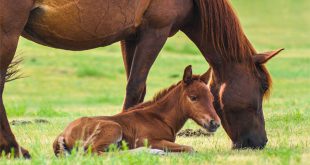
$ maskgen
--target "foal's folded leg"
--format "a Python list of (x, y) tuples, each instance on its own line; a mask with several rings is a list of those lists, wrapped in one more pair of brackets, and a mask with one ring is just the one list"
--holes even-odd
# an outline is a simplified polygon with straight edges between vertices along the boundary
[(76, 120), (69, 124), (69, 125), (55, 140), (53, 144), (54, 152), (56, 156), (70, 154), (72, 150), (76, 147), (81, 148), (85, 151), (91, 148), (91, 152), (96, 154), (100, 154), (108, 149), (111, 144), (119, 143), (122, 139), (122, 130), (121, 126), (117, 123), (112, 121), (98, 120), (91, 118), (85, 117)]
[(161, 141), (151, 141), (151, 143), (150, 144), (152, 149), (158, 149), (167, 151), (172, 152), (188, 152), (190, 153), (195, 152), (193, 148), (194, 147), (189, 146), (181, 145), (168, 141), (164, 140), (159, 140)]
[(110, 121), (101, 121), (96, 125), (98, 125), (97, 130), (94, 130), (94, 132), (95, 136), (89, 136), (89, 137), (84, 143), (85, 148), (91, 147), (93, 153), (100, 154), (104, 152), (108, 149), (109, 149), (109, 146), (113, 144), (117, 144), (122, 141), (122, 129), (120, 125), (118, 123)]

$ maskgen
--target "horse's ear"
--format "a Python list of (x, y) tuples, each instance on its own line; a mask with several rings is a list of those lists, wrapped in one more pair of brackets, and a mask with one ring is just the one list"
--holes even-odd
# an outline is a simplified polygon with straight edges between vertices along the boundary
[(186, 84), (190, 84), (192, 81), (192, 66), (190, 65), (185, 68), (183, 78), (183, 82)]
[(209, 81), (211, 75), (211, 71), (212, 71), (210, 67), (207, 72), (206, 72), (202, 75), (200, 76), (200, 80), (207, 84)]
[(273, 51), (262, 53), (254, 55), (253, 58), (254, 62), (260, 64), (264, 64), (274, 57), (282, 51), (285, 49), (282, 49), (284, 48)]

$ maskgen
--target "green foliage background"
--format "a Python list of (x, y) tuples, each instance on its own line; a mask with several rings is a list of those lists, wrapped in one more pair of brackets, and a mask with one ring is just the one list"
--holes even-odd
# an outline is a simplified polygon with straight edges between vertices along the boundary
[[(10, 120), (31, 120), (42, 118), (48, 120), (50, 124), (34, 124), (11, 126), (20, 144), (30, 150), (33, 159), (29, 161), (0, 159), (0, 164), (102, 164), (106, 163), (117, 164), (156, 164), (161, 163), (174, 164), (178, 163), (191, 164), (308, 164), (310, 159), (310, 90), (309, 86), (310, 82), (310, 1), (306, 0), (257, 0), (253, 1), (245, 0), (232, 0), (241, 20), (244, 30), (258, 51), (267, 51), (280, 48), (286, 48), (285, 52), (275, 58), (267, 64), (273, 78), (273, 91), (270, 99), (265, 101), (264, 110), (269, 141), (266, 149), (259, 151), (231, 151), (230, 142), (222, 128), (213, 137), (205, 138), (178, 138), (177, 143), (191, 145), (199, 152), (195, 154), (174, 154), (162, 157), (149, 155), (145, 153), (140, 155), (127, 153), (123, 154), (108, 154), (102, 157), (95, 157), (76, 155), (65, 158), (58, 159), (53, 156), (51, 143), (70, 121), (82, 116), (111, 115), (120, 112), (124, 96), (126, 82), (120, 49), (118, 43), (108, 47), (79, 52), (65, 51), (44, 47), (22, 39), (19, 44), (17, 53), (26, 59), (22, 64), (22, 72), (27, 78), (12, 82), (6, 85), (4, 97), (8, 115)], [(157, 91), (179, 81), (185, 66), (192, 63), (194, 72), (199, 75), (208, 69), (208, 65), (197, 49), (181, 32), (168, 41), (151, 71), (148, 81), (147, 100)], [(185, 128), (199, 128), (191, 121), (186, 124)]]

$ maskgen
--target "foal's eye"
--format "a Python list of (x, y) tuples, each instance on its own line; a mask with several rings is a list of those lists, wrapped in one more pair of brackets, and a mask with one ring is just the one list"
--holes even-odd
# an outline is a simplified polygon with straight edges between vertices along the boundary
[(189, 96), (190, 100), (193, 101), (197, 101), (198, 99), (198, 97), (193, 95)]

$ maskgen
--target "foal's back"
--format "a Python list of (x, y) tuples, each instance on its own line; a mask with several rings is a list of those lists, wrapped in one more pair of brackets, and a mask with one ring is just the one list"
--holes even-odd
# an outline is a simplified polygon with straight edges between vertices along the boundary
[(108, 120), (99, 120), (96, 118), (87, 117), (83, 117), (76, 120), (71, 123), (65, 128), (64, 132), (59, 135), (55, 140), (53, 144), (54, 151), (56, 155), (61, 154), (65, 152), (69, 152), (75, 147), (83, 147), (84, 150), (86, 150), (90, 147), (93, 152), (98, 153), (104, 152), (104, 149), (106, 149), (112, 144), (118, 144), (122, 139), (122, 127), (118, 123)]

